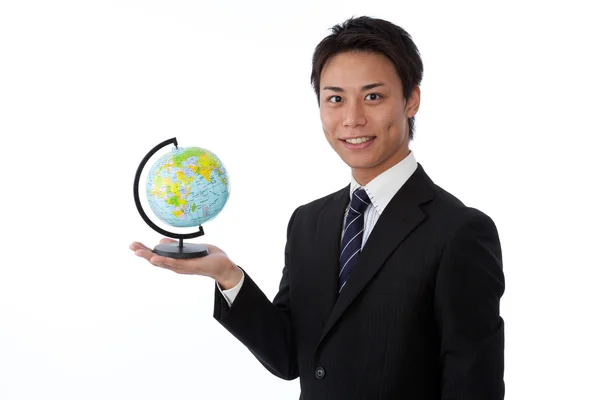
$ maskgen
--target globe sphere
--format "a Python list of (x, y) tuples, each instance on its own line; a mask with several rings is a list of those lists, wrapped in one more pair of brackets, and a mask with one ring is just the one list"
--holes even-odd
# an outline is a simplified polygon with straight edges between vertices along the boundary
[(174, 147), (170, 152), (162, 156), (154, 163), (149, 172), (146, 184), (146, 194), (151, 209), (158, 219), (173, 227), (197, 227), (215, 218), (224, 208), (229, 198), (231, 188), (228, 174), (221, 160), (213, 153), (208, 150), (198, 147)]

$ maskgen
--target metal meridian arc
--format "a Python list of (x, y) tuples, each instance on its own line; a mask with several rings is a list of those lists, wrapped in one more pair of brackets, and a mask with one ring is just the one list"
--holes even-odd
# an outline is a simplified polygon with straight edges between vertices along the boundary
[(153, 229), (160, 234), (165, 236), (182, 240), (183, 239), (189, 239), (198, 237), (204, 235), (202, 226), (199, 226), (199, 231), (185, 234), (172, 233), (158, 226), (147, 216), (142, 207), (139, 196), (139, 182), (143, 169), (150, 158), (159, 150), (167, 145), (172, 144), (176, 147), (178, 146), (176, 138), (174, 137), (164, 141), (159, 144), (149, 151), (147, 155), (143, 159), (137, 169), (135, 176), (133, 189), (134, 193), (134, 198), (137, 210), (144, 221)]

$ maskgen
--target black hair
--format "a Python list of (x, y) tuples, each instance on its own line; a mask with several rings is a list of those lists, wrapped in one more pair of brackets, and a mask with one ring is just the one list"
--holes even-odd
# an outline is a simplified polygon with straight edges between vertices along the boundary
[[(423, 64), (418, 50), (410, 35), (402, 28), (386, 20), (362, 16), (357, 18), (353, 17), (340, 24), (335, 25), (331, 29), (332, 33), (323, 39), (315, 48), (312, 61), (311, 83), (320, 103), (320, 79), (322, 70), (327, 61), (335, 55), (343, 52), (354, 51), (377, 53), (384, 55), (393, 63), (402, 83), (404, 98), (408, 99), (415, 87), (420, 85), (423, 75)], [(414, 116), (408, 119), (409, 129), (409, 140), (413, 140), (414, 132)]]

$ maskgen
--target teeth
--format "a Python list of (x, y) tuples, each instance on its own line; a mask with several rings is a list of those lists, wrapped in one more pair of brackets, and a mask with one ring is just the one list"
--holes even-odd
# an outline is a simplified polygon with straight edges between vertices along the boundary
[(353, 144), (359, 144), (363, 143), (372, 139), (373, 138), (362, 137), (364, 138), (357, 138), (345, 140), (347, 142)]

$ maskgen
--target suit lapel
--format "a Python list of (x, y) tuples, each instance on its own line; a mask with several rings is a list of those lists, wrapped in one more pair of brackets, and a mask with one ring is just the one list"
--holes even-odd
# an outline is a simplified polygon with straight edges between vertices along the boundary
[(339, 256), (344, 213), (349, 201), (349, 196), (350, 184), (348, 186), (334, 194), (332, 200), (325, 205), (320, 211), (318, 218), (317, 233), (315, 240), (317, 278), (314, 283), (315, 291), (320, 296), (319, 307), (322, 313), (323, 323), (323, 327), (325, 325), (337, 299), (338, 276), (339, 264)]
[[(323, 244), (318, 249), (324, 252), (321, 259), (324, 278), (319, 292), (324, 294), (326, 301), (326, 315), (327, 321), (320, 340), (320, 344), (348, 307), (360, 293), (381, 267), (390, 255), (419, 224), (426, 218), (426, 214), (421, 210), (420, 205), (433, 198), (432, 183), (419, 163), (418, 168), (392, 199), (375, 225), (343, 290), (338, 297), (337, 292), (339, 261), (339, 250), (343, 215), (345, 207), (349, 200), (349, 187), (343, 192), (346, 196), (344, 205), (340, 199), (333, 201), (331, 208), (333, 215), (322, 214), (319, 226), (323, 226), (318, 235)], [(329, 308), (329, 303), (333, 303), (333, 309)], [(330, 265), (337, 265), (334, 270)]]

